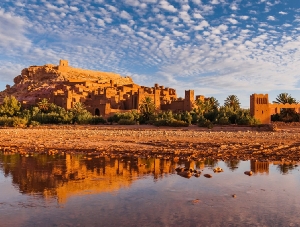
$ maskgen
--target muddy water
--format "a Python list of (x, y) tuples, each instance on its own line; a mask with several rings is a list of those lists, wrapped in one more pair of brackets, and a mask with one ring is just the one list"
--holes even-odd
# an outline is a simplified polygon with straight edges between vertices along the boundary
[[(154, 158), (120, 157), (110, 157), (88, 156), (84, 154), (51, 156), (45, 155), (35, 155), (27, 157), (16, 154), (0, 154), (0, 226), (300, 226), (300, 172), (299, 163), (244, 161), (234, 160), (225, 162), (208, 160), (192, 161), (177, 161)], [(180, 176), (175, 170), (179, 166), (203, 171), (198, 178), (193, 176), (188, 179)], [(224, 172), (214, 174), (213, 169), (218, 166), (222, 168)], [(254, 171), (252, 176), (245, 175), (244, 171)], [(203, 174), (211, 174), (213, 178), (206, 178)]]

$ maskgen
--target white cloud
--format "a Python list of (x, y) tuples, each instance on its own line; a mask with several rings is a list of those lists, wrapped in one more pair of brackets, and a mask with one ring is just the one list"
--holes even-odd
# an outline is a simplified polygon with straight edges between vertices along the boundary
[(17, 16), (9, 12), (5, 12), (4, 10), (0, 8), (0, 38), (1, 42), (0, 43), (0, 47), (5, 49), (12, 50), (12, 48), (19, 48), (26, 49), (30, 48), (31, 44), (31, 41), (25, 36), (26, 28), (26, 27), (31, 25), (24, 18)]
[(132, 18), (132, 16), (130, 14), (123, 10), (122, 12), (121, 10), (120, 17), (124, 19), (131, 20)]
[(105, 24), (104, 20), (100, 19), (97, 19), (97, 25), (104, 27), (105, 27)]
[(274, 16), (269, 16), (268, 15), (267, 20), (271, 21), (275, 21), (276, 20)]
[(227, 22), (228, 21), (233, 24), (238, 24), (238, 21), (236, 19), (232, 18), (227, 18)]
[(194, 13), (193, 16), (194, 18), (199, 19), (203, 19), (202, 15), (199, 13)]
[(160, 8), (164, 9), (171, 12), (177, 12), (177, 9), (175, 7), (165, 0), (161, 0), (159, 3)]
[(249, 19), (249, 16), (240, 16), (239, 18), (243, 20), (245, 20)]
[(288, 14), (287, 13), (287, 12), (280, 11), (279, 14), (284, 15)]
[(211, 4), (219, 4), (220, 3), (219, 0), (211, 0)]
[(209, 23), (206, 21), (204, 20), (200, 22), (200, 24), (194, 27), (194, 30), (202, 30), (206, 27), (209, 27)]
[(140, 4), (138, 0), (124, 0), (125, 4), (136, 7), (140, 5), (138, 4)]
[(238, 10), (238, 6), (234, 3), (230, 5), (230, 9), (235, 11)]

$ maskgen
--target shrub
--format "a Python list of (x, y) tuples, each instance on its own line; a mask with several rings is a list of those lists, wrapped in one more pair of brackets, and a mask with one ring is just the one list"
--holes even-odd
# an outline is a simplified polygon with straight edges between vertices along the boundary
[(230, 124), (229, 118), (224, 116), (222, 117), (220, 117), (218, 121), (219, 124), (222, 125), (226, 125)]
[(41, 124), (39, 122), (35, 121), (31, 121), (29, 124), (29, 125), (34, 126), (39, 126)]
[(106, 120), (101, 116), (93, 116), (90, 120), (90, 124), (98, 125), (96, 124), (102, 124), (106, 123)]
[(158, 127), (161, 126), (168, 126), (169, 125), (169, 121), (165, 119), (161, 119), (161, 120), (154, 121), (153, 124), (154, 125)]
[(0, 115), (3, 116), (10, 116), (8, 117), (16, 116), (19, 112), (21, 109), (21, 103), (13, 96), (9, 97), (7, 96), (3, 99), (3, 103), (0, 106)]
[(189, 123), (184, 121), (178, 120), (174, 120), (170, 122), (169, 121), (169, 126), (174, 127), (188, 127), (189, 125)]
[(210, 129), (213, 128), (213, 123), (208, 120), (204, 118), (204, 119), (199, 120), (198, 125), (200, 127), (206, 127)]
[(115, 122), (116, 123), (120, 123), (118, 122), (122, 119), (134, 121), (136, 117), (137, 116), (133, 113), (131, 112), (127, 112), (125, 113), (117, 113), (107, 119), (107, 121), (111, 123)]
[(244, 116), (238, 119), (237, 120), (237, 124), (240, 125), (256, 125), (260, 124), (260, 121), (254, 118), (255, 117), (248, 116)]
[(13, 116), (12, 126), (15, 127), (25, 127), (27, 125), (28, 121), (28, 120), (24, 118), (14, 117)]
[(87, 111), (85, 111), (81, 113), (75, 115), (73, 119), (73, 123), (82, 124), (89, 124), (92, 120), (93, 117), (91, 113)]
[(13, 119), (10, 117), (3, 116), (5, 117), (0, 117), (0, 126), (6, 126), (4, 127), (11, 126), (13, 125)]
[(178, 127), (188, 127), (189, 125), (190, 124), (184, 121), (178, 120), (173, 119), (169, 121), (170, 120), (166, 120), (162, 119), (164, 120), (158, 120), (153, 123), (154, 125), (160, 127), (158, 126), (163, 126)]
[(135, 121), (134, 120), (126, 119), (120, 119), (118, 123), (120, 125), (135, 125)]

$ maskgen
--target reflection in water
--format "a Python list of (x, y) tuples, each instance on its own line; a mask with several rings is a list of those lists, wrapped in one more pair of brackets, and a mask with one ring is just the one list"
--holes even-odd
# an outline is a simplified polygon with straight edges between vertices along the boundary
[[(26, 157), (18, 154), (5, 154), (0, 152), (0, 172), (4, 174), (5, 178), (0, 178), (1, 185), (0, 204), (0, 219), (10, 220), (9, 226), (104, 226), (136, 226), (172, 226), (271, 226), (300, 225), (298, 218), (300, 214), (299, 196), (298, 189), (300, 185), (298, 168), (295, 163), (232, 160), (223, 162), (215, 160), (191, 161), (182, 160), (178, 158), (166, 159), (117, 156), (101, 156), (82, 154), (47, 155), (43, 154)], [(203, 172), (200, 177), (195, 177), (195, 173), (188, 179), (175, 174), (178, 168), (199, 170)], [(219, 174), (212, 172), (217, 165), (225, 171)], [(255, 174), (250, 177), (245, 176), (244, 172), (251, 169)], [(203, 176), (207, 174), (212, 175), (210, 179)], [(18, 190), (14, 195), (11, 190)], [(11, 180), (15, 188), (11, 188)], [(278, 204), (282, 206), (278, 212)]]
[(284, 162), (274, 162), (274, 164), (278, 165), (277, 168), (281, 174), (285, 174), (283, 175), (287, 174), (296, 168), (299, 165), (297, 165), (298, 163), (294, 161), (288, 162), (282, 161)]
[(27, 157), (16, 154), (8, 154), (0, 153), (0, 168), (2, 168), (6, 176), (11, 175), (14, 185), (18, 187), (20, 192), (30, 194), (34, 193), (42, 195), (46, 198), (56, 196), (60, 204), (64, 203), (68, 197), (76, 194), (110, 192), (119, 190), (121, 188), (129, 187), (136, 179), (146, 175), (152, 175), (154, 179), (162, 178), (166, 174), (174, 174), (176, 166), (182, 166), (189, 169), (203, 169), (206, 167), (213, 167), (217, 165), (217, 161), (210, 160), (196, 161), (183, 161), (167, 159), (127, 157), (118, 158), (110, 157), (88, 156), (84, 154), (74, 155), (67, 154), (57, 155), (38, 154)]
[(239, 165), (240, 161), (241, 160), (229, 160), (224, 162), (226, 163), (226, 164), (229, 169), (233, 171), (237, 169)]
[(255, 174), (259, 173), (263, 174), (264, 173), (269, 174), (269, 162), (267, 161), (262, 161), (252, 160), (250, 161), (251, 165), (251, 171)]

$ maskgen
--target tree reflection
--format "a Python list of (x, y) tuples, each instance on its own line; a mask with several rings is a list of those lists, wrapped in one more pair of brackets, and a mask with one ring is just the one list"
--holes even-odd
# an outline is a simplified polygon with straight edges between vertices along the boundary
[(226, 166), (232, 171), (234, 171), (238, 168), (240, 161), (241, 160), (229, 160), (225, 161)]
[(277, 167), (277, 168), (281, 174), (285, 175), (287, 174), (294, 169), (295, 169), (295, 166), (291, 163), (282, 163), (284, 164), (279, 164)]

